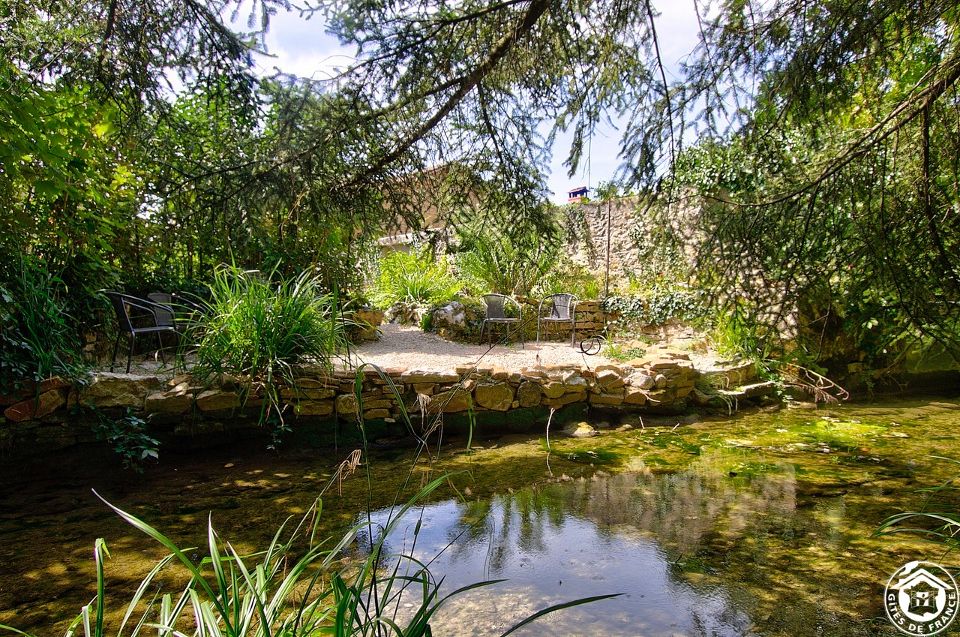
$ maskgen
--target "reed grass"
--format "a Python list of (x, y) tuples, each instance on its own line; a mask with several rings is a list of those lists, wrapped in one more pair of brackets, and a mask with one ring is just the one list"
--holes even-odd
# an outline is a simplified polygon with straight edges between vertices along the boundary
[(316, 275), (306, 272), (290, 279), (224, 266), (216, 270), (211, 285), (207, 311), (194, 327), (187, 341), (195, 351), (196, 362), (192, 370), (195, 375), (207, 378), (228, 374), (244, 379), (264, 397), (261, 423), (274, 414), (283, 422), (283, 408), (280, 393), (282, 387), (296, 384), (295, 364), (312, 363), (331, 369), (335, 358), (347, 349), (346, 322), (340, 314), (338, 294), (324, 292)]

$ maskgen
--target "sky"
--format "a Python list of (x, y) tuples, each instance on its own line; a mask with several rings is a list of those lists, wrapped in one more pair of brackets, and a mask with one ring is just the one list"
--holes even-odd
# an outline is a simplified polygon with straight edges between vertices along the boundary
[[(347, 66), (352, 60), (352, 50), (341, 47), (336, 38), (327, 34), (322, 15), (318, 14), (307, 20), (295, 11), (273, 15), (265, 42), (268, 55), (257, 55), (255, 62), (260, 75), (271, 75), (277, 71), (313, 79), (328, 79), (335, 68)], [(610, 125), (601, 125), (591, 141), (589, 158), (575, 176), (567, 177), (567, 170), (562, 164), (570, 145), (571, 134), (559, 134), (553, 150), (553, 158), (548, 179), (548, 187), (553, 193), (551, 199), (556, 203), (566, 203), (568, 190), (580, 186), (594, 188), (602, 182), (612, 180), (619, 166), (618, 151), (619, 131)], [(680, 61), (692, 52), (697, 40), (697, 25), (693, 0), (654, 0), (654, 6), (660, 15), (656, 19), (656, 26), (668, 78), (676, 74)], [(238, 30), (246, 30), (245, 13), (241, 9), (234, 27)]]

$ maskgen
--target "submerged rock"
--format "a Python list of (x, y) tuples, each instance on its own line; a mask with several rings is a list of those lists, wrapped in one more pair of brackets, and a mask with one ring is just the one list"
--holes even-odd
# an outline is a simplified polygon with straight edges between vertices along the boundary
[(582, 421), (577, 423), (572, 423), (563, 429), (563, 433), (571, 437), (579, 438), (592, 437), (598, 435), (598, 433), (590, 424), (585, 421)]

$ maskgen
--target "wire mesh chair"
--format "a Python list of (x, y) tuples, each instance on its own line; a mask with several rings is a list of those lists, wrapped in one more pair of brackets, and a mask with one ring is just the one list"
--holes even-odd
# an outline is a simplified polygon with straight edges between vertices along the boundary
[[(161, 304), (134, 296), (113, 291), (100, 290), (110, 299), (118, 324), (118, 332), (111, 360), (110, 372), (113, 371), (122, 335), (126, 333), (129, 341), (126, 373), (130, 373), (130, 367), (137, 335), (157, 335), (159, 351), (163, 364), (166, 364), (163, 348), (162, 334), (167, 333), (178, 334), (170, 306)], [(138, 326), (141, 321), (148, 324)]]
[[(538, 307), (537, 328), (537, 342), (540, 342), (541, 328), (541, 323), (548, 324), (569, 324), (571, 329), (571, 345), (575, 344), (575, 310), (578, 299), (575, 295), (566, 293), (559, 293), (547, 296), (540, 303)], [(544, 304), (550, 304), (550, 313), (545, 316), (543, 312)]]
[(147, 295), (147, 299), (153, 302), (156, 306), (153, 313), (158, 326), (171, 326), (176, 327), (176, 316), (173, 304), (173, 296), (168, 293), (151, 292)]
[(187, 328), (195, 326), (200, 318), (207, 313), (208, 308), (204, 307), (201, 299), (194, 300), (182, 293), (171, 293), (153, 292), (148, 294), (147, 298), (158, 306), (155, 310), (156, 321), (158, 325), (173, 325), (182, 335)]
[[(522, 314), (522, 308), (519, 302), (509, 296), (491, 293), (483, 296), (486, 307), (485, 318), (481, 326), (480, 339), (481, 344), (484, 330), (488, 332), (488, 346), (492, 338), (491, 332), (494, 325), (504, 325), (506, 330), (506, 338), (509, 339), (511, 325), (521, 326), (519, 330), (521, 346), (525, 346), (521, 324)], [(507, 316), (506, 310), (509, 305), (515, 306), (517, 313), (517, 317)]]

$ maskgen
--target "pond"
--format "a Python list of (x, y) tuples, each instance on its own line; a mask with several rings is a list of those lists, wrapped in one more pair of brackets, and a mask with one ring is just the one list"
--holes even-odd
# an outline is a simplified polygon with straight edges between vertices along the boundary
[[(689, 424), (608, 429), (588, 440), (552, 436), (549, 453), (543, 439), (514, 436), (483, 439), (467, 454), (462, 440), (447, 440), (437, 458), (414, 457), (411, 449), (387, 447), (373, 451), (369, 465), (328, 489), (324, 498), (323, 533), (337, 534), (357, 520), (384, 521), (390, 504), (436, 476), (451, 471), (449, 483), (388, 540), (389, 547), (431, 562), (431, 573), (444, 579), (442, 592), (489, 578), (508, 580), (458, 597), (435, 618), (435, 635), (495, 635), (541, 607), (585, 596), (619, 593), (619, 597), (561, 611), (517, 632), (527, 635), (894, 635), (881, 606), (884, 583), (899, 566), (916, 559), (952, 561), (940, 547), (911, 535), (871, 536), (886, 515), (921, 508), (930, 494), (920, 491), (960, 474), (954, 464), (931, 456), (960, 456), (960, 400), (939, 398), (738, 415)], [(202, 546), (209, 511), (218, 530), (242, 551), (264, 547), (283, 518), (304, 513), (349, 451), (233, 449), (183, 455), (164, 454), (162, 464), (133, 477), (92, 453), (65, 455), (47, 463), (15, 466), (6, 458), (0, 506), (0, 621), (43, 635), (61, 634), (77, 609), (94, 595), (93, 540), (105, 536), (113, 557), (107, 562), (108, 598), (115, 600), (115, 621), (140, 578), (165, 552), (115, 517), (89, 489), (156, 525), (183, 546)], [(949, 490), (936, 496), (955, 511), (960, 504)], [(416, 546), (410, 541), (420, 520)]]

